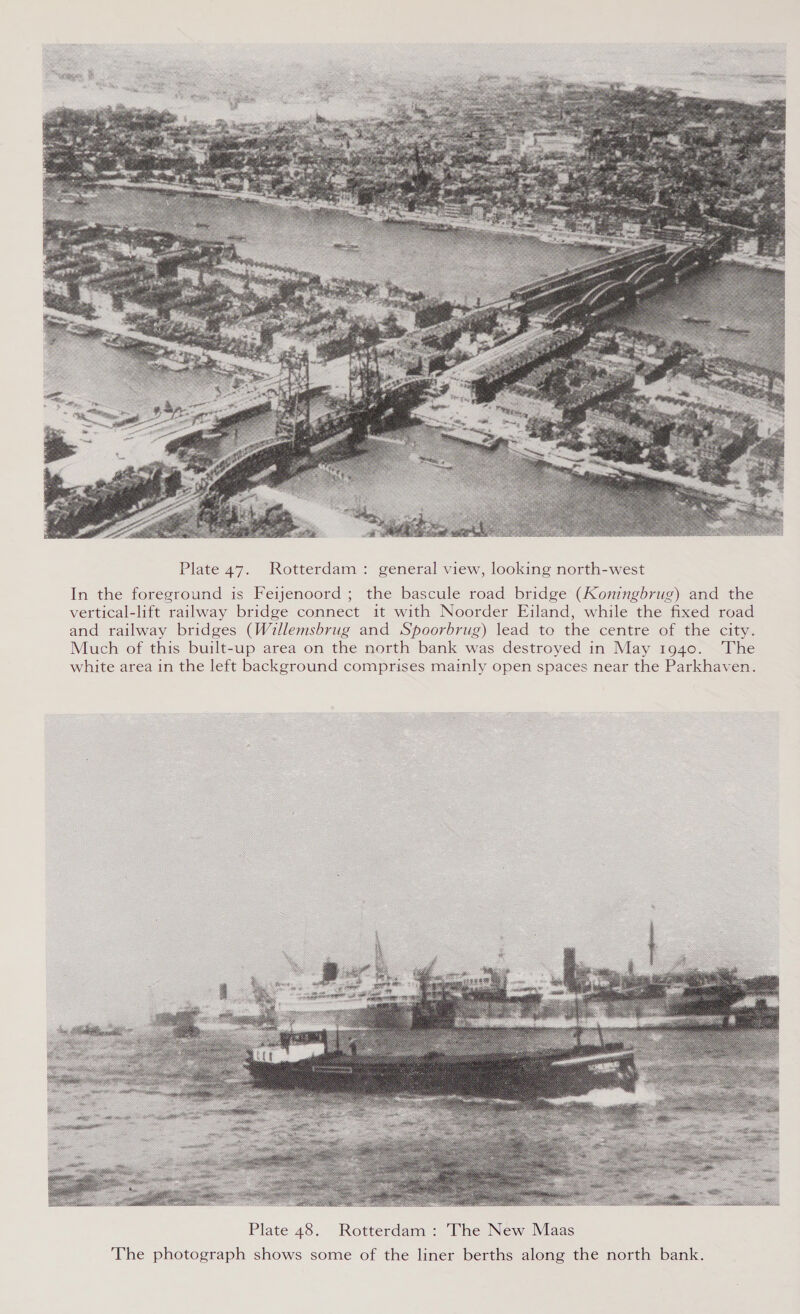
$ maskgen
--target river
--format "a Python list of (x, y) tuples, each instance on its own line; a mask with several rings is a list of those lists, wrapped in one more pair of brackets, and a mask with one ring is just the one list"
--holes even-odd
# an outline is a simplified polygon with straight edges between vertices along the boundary
[[(156, 1028), (110, 1038), (52, 1035), (49, 1039), (49, 1203), (69, 1206), (162, 1205), (524, 1205), (774, 1205), (778, 1199), (778, 1035), (769, 1031), (636, 1032), (632, 1038), (641, 1080), (636, 1096), (607, 1092), (571, 1101), (512, 1103), (484, 1099), (376, 1097), (272, 1092), (255, 1089), (243, 1067), (244, 1049), (258, 1038), (254, 1031), (208, 1032), (193, 1040), (178, 1040)], [(554, 1044), (549, 1033), (439, 1032), (403, 1033), (403, 1050), (471, 1051), (533, 1049)], [(360, 1049), (381, 1052), (398, 1043), (395, 1033), (360, 1033)], [(630, 1031), (616, 1037), (630, 1043)]]

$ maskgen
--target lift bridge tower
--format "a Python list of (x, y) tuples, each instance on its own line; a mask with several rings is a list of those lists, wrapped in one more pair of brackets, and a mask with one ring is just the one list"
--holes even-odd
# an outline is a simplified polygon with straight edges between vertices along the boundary
[(298, 351), (293, 348), (281, 353), (276, 412), (275, 438), (291, 443), (293, 450), (300, 450), (309, 446), (311, 431), (308, 352)]
[(368, 343), (362, 333), (356, 331), (351, 334), (348, 363), (348, 401), (353, 423), (353, 441), (359, 441), (365, 435), (371, 415), (379, 405), (382, 395), (382, 390), (377, 351), (374, 343)]

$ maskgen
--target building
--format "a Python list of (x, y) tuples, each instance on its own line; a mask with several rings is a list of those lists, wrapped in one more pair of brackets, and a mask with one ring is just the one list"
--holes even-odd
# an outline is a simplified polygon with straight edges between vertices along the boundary
[(757, 436), (757, 425), (755, 419), (746, 415), (700, 406), (691, 406), (682, 411), (671, 433), (669, 447), (674, 462), (684, 463), (692, 475), (699, 473), (703, 464), (728, 464), (742, 454)]
[(452, 314), (452, 302), (431, 297), (412, 303), (410, 307), (413, 319), (413, 328), (426, 328), (449, 319)]
[(519, 377), (538, 363), (570, 349), (584, 337), (585, 330), (574, 326), (551, 331), (538, 328), (517, 336), (455, 367), (448, 375), (449, 392), (455, 401), (482, 402), (491, 399), (502, 385)]
[(644, 447), (655, 445), (666, 446), (669, 441), (673, 420), (662, 412), (645, 402), (628, 398), (618, 398), (601, 402), (586, 411), (586, 420), (599, 430), (631, 438)]
[(233, 347), (245, 347), (258, 349), (271, 346), (272, 342), (271, 322), (268, 316), (261, 314), (253, 314), (244, 317), (222, 322), (219, 327), (219, 334), (223, 342)]
[(749, 450), (747, 456), (747, 474), (754, 478), (782, 485), (784, 472), (784, 432), (781, 432), (756, 442)]

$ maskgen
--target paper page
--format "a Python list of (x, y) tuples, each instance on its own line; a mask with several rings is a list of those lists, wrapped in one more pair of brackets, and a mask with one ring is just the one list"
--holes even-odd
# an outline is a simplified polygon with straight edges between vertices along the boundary
[(130, 17), (87, 6), (11, 10), (6, 47), (8, 469), (6, 679), (7, 1019), (4, 1284), (8, 1309), (202, 1308), (265, 1300), (356, 1309), (511, 1302), (749, 1309), (765, 1290), (778, 1311), (796, 1305), (797, 1144), (794, 997), (797, 980), (797, 471), (782, 470), (795, 277), (785, 251), (796, 237), (790, 124), (796, 19), (781, 3), (744, 17), (710, 6), (624, 14), (613, 7), (367, 8), (202, 12), (174, 3)]

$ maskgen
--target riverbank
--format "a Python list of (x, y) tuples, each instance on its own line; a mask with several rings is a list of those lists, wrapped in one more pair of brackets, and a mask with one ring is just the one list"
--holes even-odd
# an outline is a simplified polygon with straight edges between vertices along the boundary
[(359, 207), (331, 201), (209, 188), (198, 188), (176, 183), (133, 181), (119, 179), (100, 179), (92, 186), (137, 191), (150, 191), (271, 206), (308, 212), (325, 211), (379, 223), (408, 224), (443, 232), (461, 230), (538, 240), (549, 245), (566, 245), (577, 248), (594, 247), (604, 250), (634, 249), (647, 243), (648, 239), (634, 239), (568, 232), (535, 225), (495, 223), (474, 218), (446, 217), (420, 213), (387, 211), (376, 207)]
[(143, 333), (130, 327), (121, 316), (100, 315), (90, 320), (81, 315), (45, 306), (45, 316), (55, 322), (88, 326), (92, 331), (124, 338), (143, 346), (155, 346), (169, 353), (186, 354), (196, 357), (201, 364), (213, 363), (256, 376), (276, 377), (276, 368), (274, 362), (259, 361), (214, 349), (204, 348), (180, 341)]
[[(379, 207), (355, 206), (337, 202), (213, 188), (197, 188), (183, 184), (154, 181), (132, 181), (121, 179), (99, 179), (92, 186), (131, 190), (154, 191), (309, 211), (326, 211), (375, 222), (411, 224), (442, 232), (459, 230), (535, 239), (549, 245), (565, 245), (611, 251), (636, 249), (652, 240), (647, 238), (572, 232), (543, 225), (516, 223), (508, 224), (455, 216), (441, 217), (437, 215), (385, 210)], [(785, 259), (740, 253), (727, 253), (720, 258), (727, 263), (753, 268), (785, 273)], [(667, 247), (683, 245), (669, 242)]]
[(773, 519), (780, 517), (781, 511), (758, 501), (744, 483), (720, 485), (708, 483), (694, 476), (683, 476), (671, 470), (656, 470), (642, 463), (628, 463), (604, 459), (586, 445), (577, 450), (536, 440), (527, 433), (525, 426), (494, 412), (491, 417), (475, 415), (463, 402), (454, 405), (440, 399), (422, 405), (413, 412), (414, 416), (429, 426), (452, 433), (461, 429), (475, 436), (480, 446), (480, 439), (490, 439), (507, 445), (510, 451), (529, 461), (543, 464), (583, 479), (604, 479), (621, 484), (641, 482), (661, 485), (680, 495), (730, 508), (730, 512), (743, 511)]

